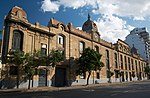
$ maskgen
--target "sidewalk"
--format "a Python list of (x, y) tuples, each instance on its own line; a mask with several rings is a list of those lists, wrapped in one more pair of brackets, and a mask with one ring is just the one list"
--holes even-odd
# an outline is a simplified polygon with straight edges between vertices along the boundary
[[(43, 91), (59, 91), (64, 90), (77, 89), (86, 88), (98, 86), (96, 87), (103, 87), (111, 85), (120, 84), (124, 84), (139, 83), (143, 81), (135, 81), (134, 82), (132, 81), (130, 82), (123, 82), (119, 83), (121, 82), (107, 83), (94, 84), (86, 85), (88, 86), (84, 85), (75, 85), (67, 87), (51, 87), (53, 86), (49, 87), (37, 87), (28, 89), (26, 88), (11, 89), (0, 89), (0, 93), (6, 93), (21, 92), (36, 92), (40, 91), (38, 92)], [(146, 81), (150, 82), (150, 81), (146, 80), (143, 80)]]
[[(48, 87), (37, 87), (28, 89), (26, 88), (19, 88), (17, 89), (18, 88), (12, 89), (0, 89), (0, 93), (6, 93), (19, 92), (32, 92), (45, 91), (57, 91), (66, 90), (75, 89), (86, 88), (90, 87), (99, 86), (103, 84), (93, 84), (89, 85), (85, 86), (87, 85), (75, 85), (67, 87), (52, 87), (54, 86)], [(108, 84), (107, 82), (106, 86)]]

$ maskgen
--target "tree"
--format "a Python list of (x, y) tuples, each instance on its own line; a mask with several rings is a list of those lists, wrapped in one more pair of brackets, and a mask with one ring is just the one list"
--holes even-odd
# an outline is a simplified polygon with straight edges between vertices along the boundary
[(87, 86), (89, 84), (89, 80), (92, 70), (102, 70), (100, 69), (104, 66), (103, 62), (100, 61), (100, 60), (102, 56), (101, 54), (100, 54), (96, 51), (92, 49), (88, 48), (86, 48), (83, 52), (81, 56), (78, 61), (78, 65), (79, 64), (77, 72), (79, 72), (76, 74), (82, 74), (86, 72), (88, 72), (87, 82)]
[(57, 50), (52, 50), (48, 56), (48, 64), (53, 67), (57, 64), (55, 63), (59, 63), (59, 62), (64, 60), (64, 56), (62, 52), (63, 51)]
[(108, 72), (108, 79), (109, 77), (108, 83), (111, 83), (111, 78), (114, 74), (114, 71), (113, 73), (110, 69), (106, 72)]
[(17, 85), (17, 89), (19, 87), (19, 83), (20, 79), (19, 80), (20, 76), (20, 73), (22, 69), (23, 68), (21, 68), (24, 62), (25, 58), (24, 52), (23, 52), (19, 50), (10, 50), (8, 53), (7, 61), (5, 61), (9, 64), (15, 64), (13, 65), (17, 66), (17, 80), (16, 78)]
[(64, 58), (63, 53), (62, 55), (61, 51), (57, 50), (52, 50), (49, 55), (43, 54), (41, 51), (37, 51), (36, 53), (36, 51), (32, 54), (27, 53), (26, 56), (26, 62), (27, 62), (26, 66), (25, 71), (27, 74), (29, 78), (28, 90), (29, 88), (30, 90), (30, 85), (31, 77), (33, 82), (33, 77), (35, 74), (38, 67), (39, 66), (53, 66), (53, 68), (56, 64), (57, 63), (63, 60)]
[[(29, 78), (28, 90), (29, 88), (30, 90), (30, 85), (31, 79), (31, 77), (33, 82), (33, 76), (35, 75), (37, 67), (41, 64), (39, 63), (43, 60), (39, 60), (40, 54), (39, 56), (39, 52), (35, 52), (32, 54), (28, 53), (25, 55), (26, 59), (26, 63), (25, 70), (26, 73)], [(42, 58), (42, 57), (41, 56), (41, 58)]]
[(150, 66), (146, 66), (145, 68), (144, 66), (144, 71), (147, 76), (148, 80), (150, 77)]

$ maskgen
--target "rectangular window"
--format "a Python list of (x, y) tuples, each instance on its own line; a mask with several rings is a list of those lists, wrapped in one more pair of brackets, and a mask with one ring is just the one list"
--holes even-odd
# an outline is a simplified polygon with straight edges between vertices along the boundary
[(41, 52), (44, 56), (45, 55), (47, 54), (47, 49), (43, 48), (42, 47)]
[(47, 55), (47, 45), (42, 43), (41, 46), (41, 51), (42, 55)]

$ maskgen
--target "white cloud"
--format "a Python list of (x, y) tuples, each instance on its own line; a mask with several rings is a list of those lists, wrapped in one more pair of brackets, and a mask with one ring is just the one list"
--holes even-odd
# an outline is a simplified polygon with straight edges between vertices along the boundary
[(97, 1), (98, 0), (92, 0), (92, 3), (91, 0), (54, 0), (56, 1), (52, 0), (54, 1), (50, 0), (43, 0), (42, 3), (41, 9), (45, 12), (47, 11), (55, 13), (55, 12), (59, 11), (60, 6), (64, 6), (66, 8), (70, 8), (77, 9), (85, 6), (90, 5), (94, 8), (96, 7)]
[(43, 2), (42, 0), (42, 4), (41, 8), (44, 12), (48, 12), (49, 11), (55, 13), (58, 11), (59, 11), (59, 7), (60, 5), (56, 3), (58, 2), (52, 2), (49, 0), (44, 0)]
[(130, 30), (132, 30), (134, 27), (131, 26), (126, 24), (126, 21), (123, 20), (117, 17), (113, 16), (107, 16), (109, 15), (105, 16), (104, 14), (104, 16), (100, 18), (96, 21), (95, 22), (97, 25), (101, 35), (101, 38), (113, 43), (114, 43), (119, 39), (117, 38), (124, 40), (125, 40), (125, 37), (129, 34)]
[(76, 27), (77, 29), (82, 30), (82, 27)]
[(64, 6), (66, 8), (71, 8), (76, 9), (87, 6), (91, 6), (93, 9), (93, 13), (95, 10), (95, 12), (103, 14), (114, 14), (120, 16), (133, 17), (135, 19), (142, 19), (143, 21), (144, 17), (150, 16), (150, 1), (148, 0), (57, 0), (53, 1), (49, 0), (43, 0), (42, 3), (41, 9), (44, 11), (48, 11), (55, 12), (59, 11), (59, 7), (62, 6)]
[(121, 18), (122, 17), (127, 17), (134, 20), (145, 20), (145, 18), (150, 16), (150, 0), (57, 0), (53, 1), (49, 0), (43, 0), (42, 3), (41, 9), (45, 12), (48, 11), (55, 13), (60, 10), (60, 6), (62, 6), (65, 8), (80, 9), (78, 8), (86, 7), (90, 6), (91, 9), (94, 14), (99, 14), (103, 16), (95, 21), (98, 27), (100, 32), (102, 32), (101, 35), (101, 37), (108, 41), (114, 42), (119, 38), (123, 40), (124, 40), (125, 37), (133, 27), (127, 24), (126, 21)]
[(77, 9), (86, 5), (86, 1), (85, 3), (84, 0), (59, 0), (59, 4), (64, 6), (65, 7), (76, 9)]

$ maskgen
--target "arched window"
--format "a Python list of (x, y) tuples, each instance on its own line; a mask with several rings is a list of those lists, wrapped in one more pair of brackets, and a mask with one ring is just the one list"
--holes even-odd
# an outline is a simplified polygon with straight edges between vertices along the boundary
[(123, 69), (123, 57), (124, 56), (120, 55), (120, 59), (121, 69)]
[(41, 44), (41, 51), (42, 55), (47, 55), (47, 45), (42, 43)]
[(59, 35), (58, 38), (58, 44), (64, 45), (63, 44), (64, 40), (63, 36)]
[(137, 62), (137, 60), (135, 60), (136, 71), (138, 74)]
[(63, 35), (58, 35), (58, 44), (62, 46), (63, 48), (65, 45), (65, 36)]
[(132, 60), (131, 58), (132, 70), (134, 70), (133, 58)]
[(115, 63), (115, 68), (118, 68), (117, 59), (117, 53), (114, 53)]
[(109, 52), (110, 51), (106, 50), (106, 65), (107, 69), (110, 69), (109, 60)]
[(15, 30), (14, 32), (13, 30), (13, 34), (12, 45), (12, 49), (16, 50), (17, 49), (22, 51), (23, 49), (23, 33), (20, 31)]
[(65, 52), (66, 48), (65, 50), (66, 43), (65, 45), (66, 41), (65, 39), (67, 38), (62, 34), (59, 34), (58, 37), (58, 46), (59, 50), (63, 53), (64, 57), (66, 53)]
[(110, 78), (110, 65), (109, 56), (109, 52), (110, 51), (106, 50), (106, 67), (107, 71), (106, 69), (107, 74), (107, 78)]
[(130, 71), (131, 69), (130, 58), (128, 56), (128, 67)]
[(127, 71), (127, 57), (125, 55), (124, 58), (125, 68)]
[(139, 72), (141, 72), (141, 64), (139, 60)]

